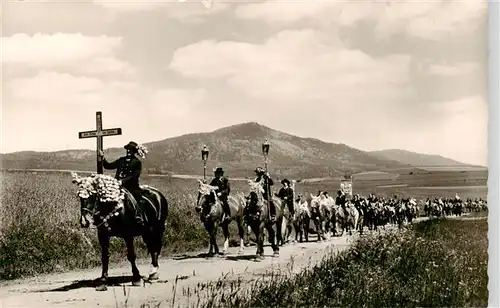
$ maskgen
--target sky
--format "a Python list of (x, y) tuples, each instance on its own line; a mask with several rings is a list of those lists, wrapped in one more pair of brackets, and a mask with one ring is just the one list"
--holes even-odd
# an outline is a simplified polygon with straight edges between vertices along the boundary
[(122, 127), (123, 135), (104, 138), (104, 148), (121, 146), (131, 140), (143, 143), (195, 132), (204, 132), (244, 122), (254, 122), (301, 137), (314, 137), (328, 142), (343, 143), (362, 150), (399, 149), (441, 155), (467, 163), (487, 165), (487, 128), (488, 122), (487, 65), (487, 1), (332, 1), (328, 0), (246, 1), (214, 1), (210, 7), (205, 7), (200, 0), (170, 1), (127, 0), (85, 1), (24, 1), (3, 3), (1, 153), (31, 150), (95, 149), (95, 139), (78, 139), (78, 132), (95, 129), (95, 111), (102, 111), (104, 128)]

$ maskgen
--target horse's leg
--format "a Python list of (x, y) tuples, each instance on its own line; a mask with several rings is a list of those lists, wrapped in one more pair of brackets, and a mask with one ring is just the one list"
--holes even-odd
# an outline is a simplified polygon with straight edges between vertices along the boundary
[(205, 221), (207, 222), (204, 222), (205, 229), (207, 232), (209, 236), (209, 248), (208, 255), (209, 257), (213, 256), (214, 252), (213, 250), (214, 250), (213, 242), (212, 237), (212, 230), (213, 226), (211, 222), (209, 221)]
[(309, 217), (305, 219), (305, 224), (303, 225), (304, 231), (304, 235), (306, 243), (307, 242), (309, 242), (309, 231), (310, 219)]
[(238, 228), (238, 232), (240, 239), (240, 247), (239, 252), (240, 254), (244, 252), (245, 242), (244, 240), (245, 236), (244, 223), (242, 218), (238, 218), (237, 221)]
[(96, 291), (106, 291), (107, 289), (108, 276), (109, 260), (109, 246), (110, 238), (106, 232), (99, 228), (98, 233), (98, 239), (101, 249), (101, 254), (102, 272), (101, 276), (98, 280), (98, 284), (96, 287)]
[(263, 258), (264, 248), (263, 250), (264, 235), (263, 228), (264, 230), (263, 222), (258, 222), (258, 224), (255, 228), (254, 232), (256, 236), (257, 246), (257, 251), (256, 256), (261, 259)]
[(131, 236), (127, 236), (129, 237), (125, 237), (125, 241), (127, 249), (127, 258), (130, 263), (131, 263), (132, 269), (133, 278), (132, 285), (135, 286), (140, 286), (141, 281), (141, 277), (138, 269), (135, 262), (136, 258), (134, 246), (134, 238)]
[(222, 254), (226, 254), (229, 247), (229, 235), (230, 237), (229, 230), (229, 223), (228, 221), (224, 221), (222, 224), (222, 228), (224, 237), (224, 242)]
[(322, 222), (319, 217), (316, 217), (315, 222), (317, 234), (317, 242), (321, 242), (322, 240)]
[[(276, 243), (276, 245), (281, 246), (283, 246), (285, 243), (283, 231), (284, 219), (282, 218), (279, 219), (278, 218), (275, 224), (276, 228), (275, 237), (277, 238), (275, 239)], [(269, 241), (272, 246), (272, 240), (270, 235)]]
[(250, 242), (251, 234), (253, 231), (251, 226), (249, 225), (247, 225), (245, 229), (246, 237), (246, 245), (244, 246), (250, 246)]
[(211, 235), (212, 246), (214, 247), (214, 251), (215, 255), (219, 255), (219, 248), (217, 244), (217, 234), (219, 226), (219, 224), (217, 223), (213, 223)]
[(148, 247), (148, 249), (151, 255), (151, 265), (152, 267), (148, 277), (149, 280), (157, 280), (159, 277), (159, 271), (158, 273), (159, 268), (158, 259), (161, 251), (163, 235), (164, 231), (164, 227), (162, 228), (157, 228), (153, 229), (153, 230), (149, 236), (145, 236), (144, 239)]
[(294, 223), (295, 241), (296, 242), (298, 242), (300, 236), (300, 242), (304, 241), (303, 240), (303, 237), (301, 228), (300, 221), (296, 220)]
[[(269, 241), (273, 250), (273, 256), (275, 257), (279, 256), (279, 244), (277, 241), (277, 236), (273, 228), (273, 226), (272, 224), (267, 227), (269, 237)], [(279, 232), (282, 230), (278, 226), (277, 231)]]

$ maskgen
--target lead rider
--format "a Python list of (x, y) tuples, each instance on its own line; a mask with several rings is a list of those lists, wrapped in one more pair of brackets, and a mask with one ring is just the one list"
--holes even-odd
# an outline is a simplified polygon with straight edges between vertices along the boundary
[(112, 162), (108, 162), (104, 156), (104, 152), (99, 150), (99, 154), (102, 158), (104, 168), (110, 170), (116, 169), (115, 179), (119, 180), (122, 187), (129, 191), (131, 193), (137, 204), (135, 208), (136, 212), (136, 221), (142, 228), (144, 225), (144, 221), (140, 204), (142, 197), (142, 190), (139, 185), (139, 180), (142, 169), (142, 162), (134, 155), (138, 154), (138, 143), (131, 141), (123, 147), (126, 151), (126, 156), (123, 156)]

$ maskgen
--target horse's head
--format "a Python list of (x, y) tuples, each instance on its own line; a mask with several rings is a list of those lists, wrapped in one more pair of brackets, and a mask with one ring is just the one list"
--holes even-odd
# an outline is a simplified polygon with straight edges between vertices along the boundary
[(250, 186), (249, 194), (246, 198), (246, 206), (253, 206), (261, 204), (262, 198), (263, 200), (264, 189), (261, 183), (262, 182), (256, 182), (249, 180), (248, 179), (249, 188)]
[(312, 208), (318, 208), (321, 200), (321, 195), (319, 196), (315, 196), (312, 194), (310, 194), (311, 200), (310, 204)]
[(93, 221), (93, 213), (95, 212), (96, 202), (97, 198), (96, 191), (94, 184), (94, 177), (88, 177), (80, 178), (77, 173), (72, 173), (72, 183), (78, 185), (78, 189), (77, 194), (79, 198), (80, 204), (80, 217), (79, 221), (82, 228), (88, 228)]
[(217, 200), (216, 195), (216, 191), (217, 187), (209, 185), (200, 180), (197, 181), (199, 182), (198, 197), (196, 207), (196, 212), (199, 213), (209, 205), (211, 205), (215, 204)]

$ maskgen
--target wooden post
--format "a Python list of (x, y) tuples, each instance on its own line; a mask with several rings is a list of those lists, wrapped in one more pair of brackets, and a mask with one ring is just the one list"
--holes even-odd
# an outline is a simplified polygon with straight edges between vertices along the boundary
[(108, 136), (114, 136), (123, 134), (121, 128), (102, 129), (102, 112), (98, 111), (96, 114), (96, 130), (90, 131), (79, 132), (79, 139), (92, 138), (97, 138), (96, 160), (97, 162), (97, 174), (103, 174), (103, 163), (102, 158), (99, 154), (99, 151), (103, 151), (103, 137)]

